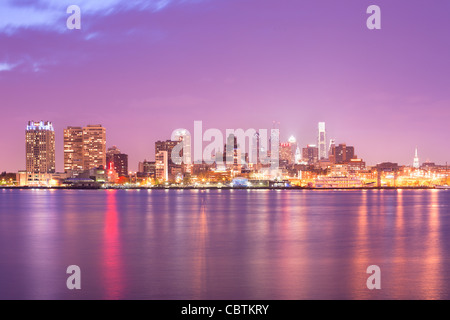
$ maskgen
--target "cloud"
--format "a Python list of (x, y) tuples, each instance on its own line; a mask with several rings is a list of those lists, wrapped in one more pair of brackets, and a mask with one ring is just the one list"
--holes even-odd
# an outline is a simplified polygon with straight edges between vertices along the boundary
[(15, 68), (16, 66), (16, 65), (5, 62), (0, 62), (0, 72), (7, 71), (9, 71)]
[(82, 15), (98, 15), (105, 16), (121, 12), (132, 11), (141, 11), (158, 12), (173, 4), (190, 2), (196, 3), (201, 0), (0, 0), (0, 33), (12, 34), (21, 29), (35, 29), (56, 31), (63, 32), (66, 30), (65, 22), (69, 15), (65, 12), (70, 5), (78, 5), (81, 9)]

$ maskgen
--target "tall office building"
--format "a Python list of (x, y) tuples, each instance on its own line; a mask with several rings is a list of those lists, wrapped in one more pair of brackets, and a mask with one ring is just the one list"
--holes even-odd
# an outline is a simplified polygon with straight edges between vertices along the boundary
[(318, 127), (319, 133), (318, 140), (318, 144), (319, 160), (327, 159), (328, 158), (326, 140), (326, 135), (325, 122), (319, 122)]
[(328, 153), (328, 157), (331, 163), (335, 163), (336, 162), (336, 158), (334, 153), (335, 151), (336, 146), (335, 139), (330, 139), (329, 149)]
[(106, 129), (100, 125), (89, 125), (83, 128), (83, 166), (84, 170), (88, 170), (102, 166), (106, 169)]
[(105, 167), (109, 170), (112, 169), (117, 173), (118, 177), (127, 177), (128, 175), (128, 155), (126, 154), (121, 153), (121, 152), (116, 146), (112, 146), (114, 147), (108, 148), (106, 155), (106, 163), (107, 167)]
[(156, 179), (160, 180), (161, 181), (168, 181), (169, 179), (169, 168), (168, 151), (159, 151), (155, 156), (155, 169)]
[(79, 171), (83, 170), (83, 127), (69, 127), (64, 130), (64, 168), (65, 172), (72, 171)]
[(225, 151), (223, 160), (227, 167), (230, 168), (235, 171), (239, 171), (240, 172), (242, 168), (242, 166), (245, 162), (245, 154), (243, 159), (242, 157), (242, 152), (239, 145), (238, 146), (237, 138), (234, 134), (230, 134), (227, 138), (227, 142), (224, 148)]
[(300, 149), (298, 146), (295, 152), (295, 154), (294, 158), (295, 156), (294, 164), (300, 164), (302, 160), (302, 155), (300, 151)]
[(413, 167), (416, 169), (420, 168), (420, 163), (418, 155), (418, 151), (417, 146), (415, 150), (415, 155), (413, 163)]
[(72, 171), (80, 171), (93, 169), (102, 166), (106, 169), (106, 129), (99, 125), (89, 125), (86, 127), (67, 127), (64, 131), (64, 166), (65, 172)]
[[(295, 137), (293, 136), (291, 136), (288, 140), (289, 144), (291, 145), (292, 153), (294, 156), (295, 154), (298, 147), (297, 141)], [(292, 162), (293, 160), (295, 163), (295, 160), (293, 155)]]
[(311, 164), (315, 164), (318, 160), (319, 149), (318, 148), (316, 145), (309, 145), (305, 148), (303, 148), (302, 153), (303, 161), (306, 162), (311, 165)]
[(174, 147), (180, 143), (181, 143), (178, 139), (178, 141), (167, 140), (165, 141), (159, 141), (155, 142), (155, 157), (162, 151), (166, 152), (167, 162), (168, 178), (164, 180), (171, 180), (171, 181), (175, 180), (178, 175), (182, 173), (182, 165), (174, 163), (172, 157), (172, 152)]
[(353, 146), (348, 146), (344, 143), (334, 147), (333, 150), (334, 162), (337, 164), (346, 164), (350, 163), (351, 159), (356, 159), (355, 150)]
[(26, 135), (26, 169), (27, 173), (55, 173), (55, 136), (54, 129), (51, 122), (37, 121), (29, 121), (27, 126)]
[(249, 150), (250, 155), (249, 156), (249, 162), (253, 164), (254, 165), (256, 165), (260, 163), (260, 136), (258, 132), (255, 132), (252, 138), (251, 150)]
[(165, 140), (167, 141), (156, 141), (155, 144), (155, 155), (157, 154), (161, 151), (167, 151), (168, 160), (169, 164), (174, 164), (171, 159), (172, 158), (171, 156), (173, 148), (181, 142), (179, 141)]
[(293, 162), (294, 156), (294, 154), (292, 148), (293, 148), (290, 142), (286, 142), (288, 143), (280, 143), (279, 152), (279, 156), (280, 166), (285, 167), (289, 165)]
[(182, 163), (185, 165), (190, 165), (192, 164), (191, 151), (191, 138), (190, 134), (187, 130), (183, 129), (179, 129), (174, 132), (173, 137), (172, 137), (175, 142), (178, 142), (183, 144), (183, 150), (181, 154), (180, 155), (182, 158)]

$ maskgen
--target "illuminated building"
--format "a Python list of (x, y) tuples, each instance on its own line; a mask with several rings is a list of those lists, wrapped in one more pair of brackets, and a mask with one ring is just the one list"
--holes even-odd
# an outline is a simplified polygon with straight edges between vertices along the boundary
[(303, 161), (311, 165), (312, 164), (316, 164), (314, 163), (318, 162), (318, 157), (319, 151), (316, 145), (309, 145), (305, 148), (303, 148), (302, 153)]
[(295, 152), (294, 161), (295, 164), (300, 164), (300, 163), (302, 159), (302, 157), (299, 147), (297, 147)]
[(336, 162), (335, 157), (335, 153), (334, 155), (336, 145), (335, 143), (335, 139), (330, 139), (330, 143), (329, 148), (328, 157), (331, 163), (335, 163)]
[(230, 134), (227, 138), (227, 142), (224, 148), (226, 151), (224, 155), (224, 162), (228, 168), (230, 168), (236, 172), (240, 172), (242, 167), (243, 162), (241, 151), (237, 142), (237, 139), (234, 134)]
[(288, 141), (291, 146), (292, 152), (293, 158), (292, 156), (291, 162), (295, 161), (294, 156), (298, 147), (297, 141), (295, 137), (293, 136), (291, 136), (288, 140)]
[(159, 151), (155, 156), (155, 169), (156, 179), (157, 179), (161, 181), (168, 181), (169, 179), (169, 168), (168, 151)]
[(399, 165), (396, 163), (387, 162), (383, 163), (377, 164), (376, 168), (377, 172), (377, 186), (380, 187), (382, 186), (382, 178), (386, 178), (394, 180), (393, 181), (393, 185), (390, 185), (395, 187), (396, 185), (396, 181), (398, 173), (400, 169)]
[(55, 136), (54, 129), (51, 122), (37, 121), (29, 121), (26, 130), (26, 172), (30, 174), (38, 174), (55, 173)]
[(83, 169), (88, 170), (101, 167), (106, 168), (106, 129), (100, 125), (89, 125), (83, 128)]
[(159, 153), (161, 151), (165, 151), (168, 153), (169, 159), (170, 161), (172, 151), (174, 147), (180, 143), (179, 141), (165, 140), (167, 141), (156, 141), (155, 144), (155, 155)]
[(182, 156), (182, 163), (189, 166), (192, 164), (191, 149), (191, 136), (187, 130), (183, 129), (179, 129), (174, 132), (173, 136), (173, 140), (175, 140), (175, 142), (178, 142), (183, 144), (183, 150), (180, 156)]
[(334, 159), (334, 163), (339, 164), (346, 164), (350, 163), (351, 159), (352, 159), (356, 158), (354, 148), (353, 146), (348, 146), (345, 144), (338, 144), (340, 145), (334, 147), (332, 151), (332, 154)]
[(319, 122), (318, 127), (319, 132), (318, 141), (318, 158), (319, 160), (326, 159), (328, 158), (326, 140), (326, 135), (325, 122)]
[(154, 179), (156, 178), (156, 162), (154, 161), (150, 161), (144, 160), (144, 162), (140, 162), (139, 165), (139, 171), (140, 175), (146, 177)]
[(69, 127), (66, 129), (64, 129), (64, 168), (65, 172), (72, 171), (83, 171), (83, 131), (82, 127)]
[(315, 179), (315, 187), (318, 188), (360, 188), (363, 186), (362, 182), (358, 177), (338, 176), (331, 176), (327, 177), (319, 177)]
[(417, 146), (415, 150), (415, 155), (413, 163), (413, 168), (418, 169), (420, 168), (420, 164), (418, 155), (418, 151)]
[(107, 168), (110, 169), (112, 168), (117, 173), (119, 177), (124, 177), (128, 176), (128, 155), (126, 154), (121, 153), (119, 149), (115, 146), (109, 148), (106, 154), (106, 158)]
[(287, 142), (288, 143), (280, 143), (279, 155), (280, 165), (280, 166), (285, 167), (291, 164), (294, 157), (292, 150), (292, 146), (291, 143)]
[(358, 159), (354, 158), (356, 159), (351, 159), (349, 163), (348, 162), (348, 167), (349, 171), (354, 172), (359, 172), (365, 170), (366, 166), (365, 162), (361, 159)]
[[(176, 141), (168, 140), (164, 141), (159, 141), (155, 142), (155, 156), (162, 151), (166, 151), (168, 160), (167, 158), (168, 165), (167, 169), (168, 173), (168, 178), (165, 180), (174, 180), (177, 175), (181, 173), (182, 169), (182, 166), (173, 162), (172, 159), (172, 152), (174, 147), (180, 143), (180, 140)], [(184, 153), (182, 156), (184, 157)]]
[(252, 144), (252, 150), (249, 150), (251, 153), (249, 160), (252, 164), (257, 165), (260, 163), (260, 157), (259, 159), (260, 153), (260, 136), (258, 132), (255, 132), (255, 133), (252, 138), (253, 139)]

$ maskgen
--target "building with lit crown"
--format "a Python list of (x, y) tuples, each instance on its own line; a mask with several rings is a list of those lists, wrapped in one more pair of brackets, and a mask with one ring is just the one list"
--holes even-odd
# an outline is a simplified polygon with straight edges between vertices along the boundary
[(26, 172), (29, 173), (38, 174), (55, 173), (55, 132), (52, 123), (47, 121), (29, 121), (26, 130)]

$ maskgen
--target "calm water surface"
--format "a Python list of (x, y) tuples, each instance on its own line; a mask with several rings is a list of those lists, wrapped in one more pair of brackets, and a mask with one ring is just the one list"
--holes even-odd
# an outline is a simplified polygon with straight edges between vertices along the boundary
[[(360, 190), (356, 191), (242, 190), (179, 190), (128, 191), (122, 190), (0, 190), (0, 299), (384, 299), (450, 299), (450, 190)], [(69, 291), (66, 286), (66, 270), (69, 265), (80, 265), (82, 290)], [(381, 269), (381, 290), (368, 291), (366, 267), (377, 264)]]

